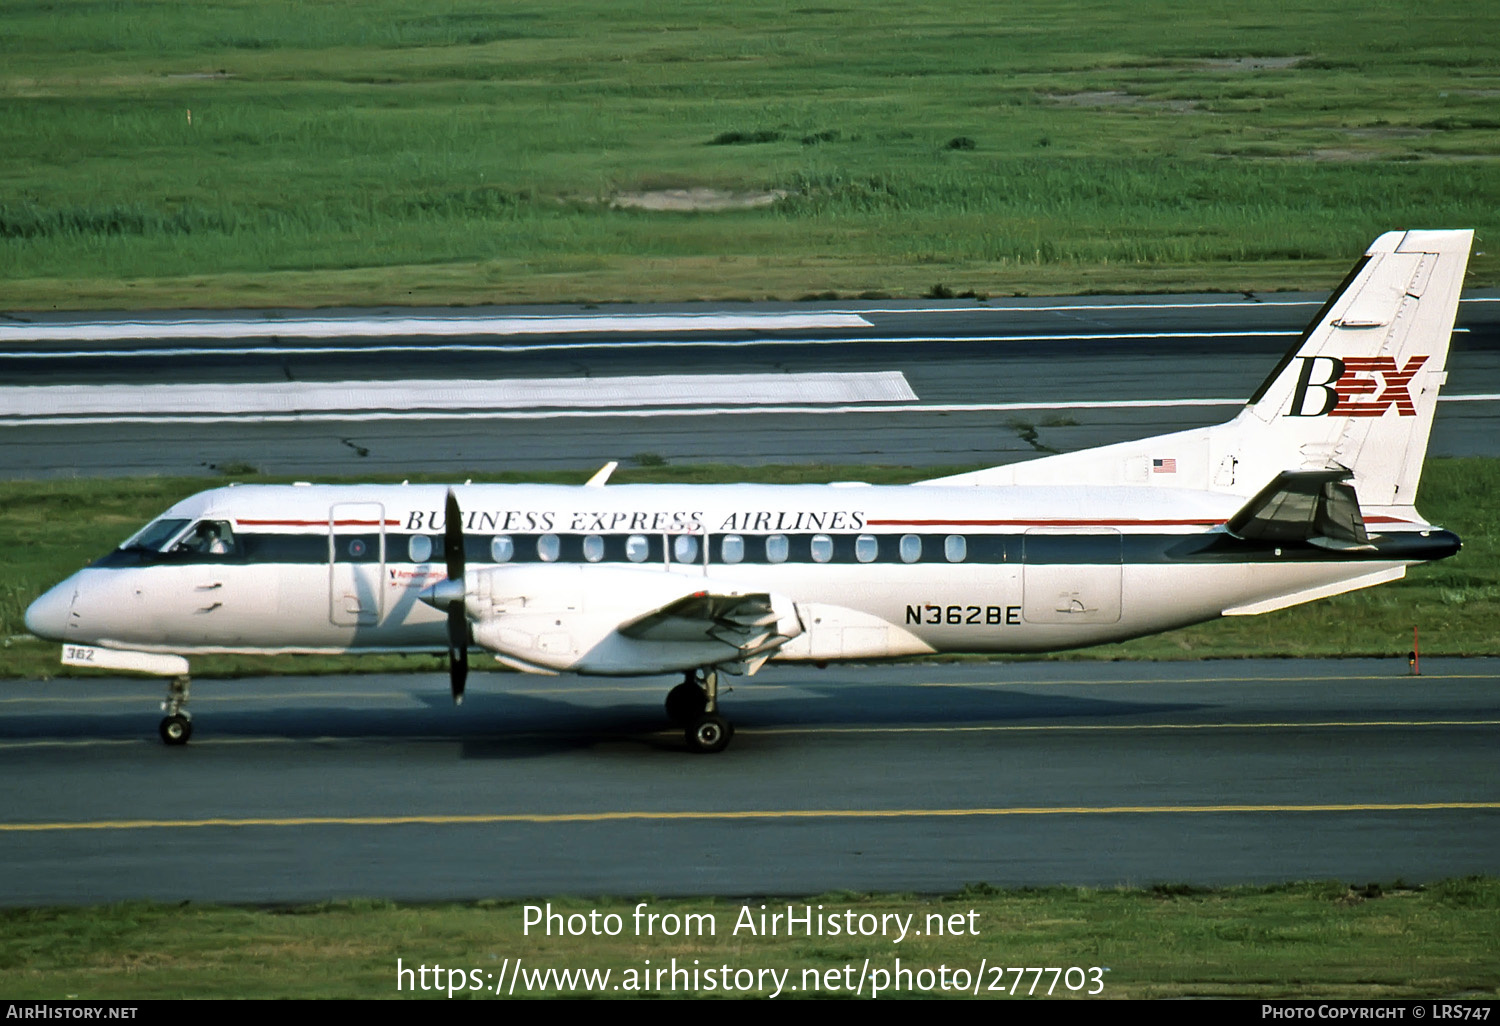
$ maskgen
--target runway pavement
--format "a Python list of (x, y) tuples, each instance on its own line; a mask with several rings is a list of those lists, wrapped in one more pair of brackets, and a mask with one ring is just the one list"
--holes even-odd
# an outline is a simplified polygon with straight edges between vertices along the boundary
[(1390, 882), (1500, 872), (1500, 780), (1494, 772), (1500, 660), (1429, 660), (1420, 679), (1393, 660), (954, 664), (926, 666), (769, 667), (725, 699), (739, 733), (722, 756), (693, 756), (664, 724), (660, 704), (670, 681), (475, 676), (465, 706), (453, 708), (440, 675), (287, 678), (195, 683), (195, 740), (184, 749), (155, 741), (157, 684), (125, 680), (0, 682), (0, 904), (21, 905), (132, 900), (274, 902), (371, 895), (423, 900), (554, 894), (807, 894), (836, 890), (948, 891), (976, 881), (1001, 886), (1268, 882), (1310, 878)]
[[(304, 477), (427, 470), (479, 476), (492, 471), (597, 466), (606, 460), (648, 456), (674, 462), (805, 462), (943, 465), (1002, 463), (1227, 420), (1272, 368), (1325, 297), (1305, 293), (1261, 296), (1090, 297), (952, 302), (746, 305), (723, 309), (695, 307), (536, 308), (453, 311), (244, 311), (211, 315), (106, 315), (87, 322), (37, 315), (0, 321), (0, 421), (8, 443), (0, 452), (0, 477), (197, 473), (237, 465)], [(1500, 294), (1466, 295), (1431, 442), (1434, 455), (1500, 455)], [(791, 387), (830, 374), (889, 380), (891, 389), (840, 396)], [(780, 391), (735, 390), (735, 375), (787, 379)], [(571, 380), (575, 388), (545, 390), (538, 382)]]

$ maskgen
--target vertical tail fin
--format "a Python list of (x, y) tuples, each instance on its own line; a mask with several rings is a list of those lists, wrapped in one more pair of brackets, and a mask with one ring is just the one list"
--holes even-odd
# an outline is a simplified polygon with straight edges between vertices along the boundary
[(1048, 485), (1084, 483), (1207, 490), (1247, 498), (1284, 473), (1339, 471), (1337, 481), (1351, 480), (1361, 506), (1411, 520), (1455, 317), (1473, 234), (1470, 230), (1393, 232), (1380, 236), (1236, 418), (1227, 423), (935, 479), (925, 484), (990, 486), (1014, 484)]
[(1368, 506), (1413, 506), (1439, 391), (1446, 378), (1445, 363), (1473, 235), (1472, 230), (1391, 232), (1380, 236), (1236, 420), (1244, 427), (1253, 427), (1252, 419), (1265, 425), (1272, 437), (1264, 440), (1284, 454), (1282, 469), (1320, 469), (1341, 467), (1351, 471), (1361, 502)]

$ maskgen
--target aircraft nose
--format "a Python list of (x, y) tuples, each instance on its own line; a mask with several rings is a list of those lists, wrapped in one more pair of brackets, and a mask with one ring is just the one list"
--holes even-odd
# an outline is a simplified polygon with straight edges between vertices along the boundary
[(62, 641), (68, 622), (75, 594), (73, 582), (67, 581), (50, 589), (29, 606), (25, 614), (25, 624), (27, 629), (36, 636), (53, 641)]

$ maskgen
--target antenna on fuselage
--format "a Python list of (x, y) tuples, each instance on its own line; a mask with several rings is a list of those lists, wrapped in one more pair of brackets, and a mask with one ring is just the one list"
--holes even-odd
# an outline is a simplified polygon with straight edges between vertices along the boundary
[(603, 487), (608, 481), (613, 472), (618, 468), (618, 461), (609, 461), (589, 478), (585, 483), (585, 487)]

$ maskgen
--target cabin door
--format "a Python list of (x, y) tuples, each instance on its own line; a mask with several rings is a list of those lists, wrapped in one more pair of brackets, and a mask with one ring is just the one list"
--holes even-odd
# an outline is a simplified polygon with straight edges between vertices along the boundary
[(1120, 621), (1122, 609), (1122, 535), (1116, 530), (1091, 528), (1075, 529), (1042, 528), (1027, 531), (1024, 537), (1023, 615), (1026, 622), (1044, 624), (1110, 624)]
[(385, 559), (385, 523), (383, 503), (342, 503), (331, 506), (328, 523), (330, 600), (329, 618), (335, 626), (361, 626), (378, 624), (383, 614)]

